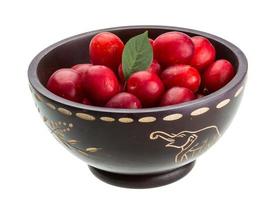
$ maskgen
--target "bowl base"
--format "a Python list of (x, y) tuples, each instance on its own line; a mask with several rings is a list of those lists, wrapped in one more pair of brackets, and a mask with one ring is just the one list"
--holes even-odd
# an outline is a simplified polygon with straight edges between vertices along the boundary
[(157, 174), (135, 175), (118, 174), (105, 171), (89, 166), (89, 168), (94, 175), (101, 180), (109, 184), (121, 187), (132, 188), (149, 188), (162, 186), (176, 181), (188, 174), (192, 169), (194, 165), (195, 161), (174, 170), (163, 173)]

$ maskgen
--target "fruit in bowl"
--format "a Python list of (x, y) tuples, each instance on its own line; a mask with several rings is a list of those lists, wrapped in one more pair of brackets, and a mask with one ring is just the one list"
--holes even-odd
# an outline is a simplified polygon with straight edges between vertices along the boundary
[[(73, 154), (87, 163), (93, 173), (99, 178), (111, 184), (127, 187), (142, 188), (159, 186), (175, 181), (187, 174), (191, 169), (196, 159), (214, 144), (224, 133), (231, 121), (239, 105), (245, 84), (247, 69), (247, 61), (241, 50), (229, 42), (214, 35), (194, 30), (173, 27), (155, 26), (134, 26), (113, 28), (86, 33), (66, 39), (47, 48), (35, 57), (29, 67), (28, 73), (31, 91), (37, 107), (44, 122), (58, 141)], [(92, 53), (93, 48), (100, 48), (100, 43), (105, 47)], [(91, 41), (96, 41), (94, 46)], [(152, 67), (153, 63), (157, 65)]]
[[(95, 35), (91, 40), (89, 46), (89, 57), (90, 63), (79, 64), (72, 66), (72, 69), (63, 68), (58, 70), (52, 74), (47, 83), (47, 88), (52, 92), (66, 99), (82, 103), (92, 102), (92, 105), (101, 106), (132, 109), (163, 106), (187, 102), (195, 99), (200, 88), (201, 81), (204, 81), (204, 91), (213, 92), (219, 89), (228, 83), (235, 76), (235, 70), (232, 64), (228, 60), (222, 59), (215, 60), (216, 51), (212, 43), (206, 38), (202, 36), (195, 36), (191, 38), (189, 35), (178, 31), (172, 31), (161, 34), (153, 40), (148, 37), (148, 31), (143, 33), (133, 37), (124, 45), (122, 40), (116, 34), (109, 32), (102, 32)], [(161, 72), (162, 66), (164, 70)], [(202, 76), (204, 80), (200, 80)]]

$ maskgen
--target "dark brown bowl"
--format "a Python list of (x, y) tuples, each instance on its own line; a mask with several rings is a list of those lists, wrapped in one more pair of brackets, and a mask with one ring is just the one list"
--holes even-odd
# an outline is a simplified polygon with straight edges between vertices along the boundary
[[(61, 41), (45, 49), (34, 58), (29, 67), (28, 74), (31, 90), (38, 110), (44, 121), (55, 137), (59, 141), (72, 153), (87, 163), (94, 174), (101, 179), (115, 185), (139, 188), (160, 186), (174, 181), (182, 177), (190, 171), (196, 158), (202, 154), (220, 138), (230, 123), (239, 105), (244, 87), (247, 71), (247, 61), (245, 56), (239, 48), (227, 41), (211, 34), (189, 29), (173, 27), (157, 26), (128, 26), (98, 30), (78, 35)], [(236, 67), (237, 72), (234, 78), (225, 86), (219, 90), (203, 98), (185, 103), (164, 107), (149, 108), (134, 110), (130, 109), (115, 109), (100, 107), (88, 106), (70, 101), (55, 95), (46, 89), (45, 85), (49, 77), (54, 71), (63, 66), (70, 66), (80, 63), (88, 63), (88, 46), (91, 38), (99, 32), (106, 31), (115, 33), (125, 42), (131, 37), (149, 30), (149, 37), (154, 38), (167, 31), (181, 31), (191, 36), (200, 35), (209, 39), (217, 49), (217, 58), (226, 58)]]

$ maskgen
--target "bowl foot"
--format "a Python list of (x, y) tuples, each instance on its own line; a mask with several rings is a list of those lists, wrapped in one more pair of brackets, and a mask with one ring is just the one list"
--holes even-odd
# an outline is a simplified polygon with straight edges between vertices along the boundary
[(157, 174), (135, 175), (118, 174), (105, 171), (89, 166), (89, 168), (94, 175), (101, 180), (109, 184), (110, 184), (121, 187), (132, 188), (149, 188), (162, 186), (176, 181), (181, 178), (188, 174), (192, 169), (194, 165), (195, 161), (174, 170), (163, 173)]

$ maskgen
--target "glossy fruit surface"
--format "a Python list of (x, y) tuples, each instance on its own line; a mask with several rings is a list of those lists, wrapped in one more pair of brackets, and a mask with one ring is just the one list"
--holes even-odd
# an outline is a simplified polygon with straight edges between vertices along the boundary
[(150, 73), (154, 73), (158, 75), (160, 74), (161, 68), (160, 64), (154, 59), (153, 60), (151, 64), (148, 68), (147, 71), (152, 72)]
[(106, 107), (116, 108), (120, 108), (135, 109), (143, 107), (141, 105), (141, 104), (140, 100), (135, 96), (129, 93), (126, 92), (122, 92), (114, 96), (107, 102)]
[(190, 89), (182, 87), (173, 87), (166, 91), (161, 100), (160, 105), (161, 106), (165, 106), (172, 105), (185, 102), (190, 101), (196, 98), (194, 94)]
[(213, 92), (219, 89), (225, 85), (235, 76), (235, 72), (234, 68), (230, 62), (226, 60), (223, 59), (215, 61), (212, 65), (211, 65), (208, 67), (204, 74), (204, 81), (205, 87), (209, 92)]
[(161, 78), (166, 88), (176, 87), (175, 86), (181, 87), (185, 87), (195, 92), (197, 91), (199, 87), (201, 82), (201, 78), (199, 72), (194, 68), (188, 65), (176, 65), (169, 67), (162, 72), (161, 74)]
[(194, 53), (191, 61), (191, 65), (200, 71), (202, 71), (208, 66), (212, 63), (214, 62), (216, 53), (214, 46), (212, 45), (208, 39), (201, 36), (194, 36), (196, 37), (192, 37), (192, 39), (194, 46)]
[(78, 64), (73, 66), (72, 69), (73, 69), (78, 72), (82, 79), (83, 79), (85, 74), (89, 68), (93, 66), (94, 65), (90, 64), (86, 63), (87, 64)]
[(89, 45), (89, 48), (90, 62), (94, 64), (95, 65), (104, 65), (110, 68), (114, 71), (116, 71), (118, 67), (121, 62), (122, 53), (124, 46), (124, 45), (120, 38), (114, 34), (109, 32), (102, 32), (93, 37)]
[(118, 77), (121, 82), (124, 82), (125, 80), (125, 79), (122, 69), (122, 65), (121, 63), (118, 67)]
[(67, 68), (63, 68), (54, 72), (50, 77), (47, 83), (47, 89), (48, 89), (55, 94), (59, 96), (72, 101), (81, 102), (82, 98), (82, 93), (81, 80), (80, 76), (75, 70)]
[(127, 91), (130, 93), (135, 95), (141, 102), (143, 107), (149, 107), (156, 106), (160, 99), (164, 91), (164, 86), (160, 79), (156, 74), (148, 72), (149, 71), (139, 71), (141, 72), (137, 72), (130, 76), (127, 82)]
[(86, 75), (84, 81), (83, 81), (86, 94), (93, 104), (97, 105), (104, 106), (108, 101), (111, 98), (115, 95), (120, 91), (120, 86), (118, 81), (113, 71), (107, 67), (105, 66), (97, 65), (93, 65), (86, 73)]
[(158, 36), (154, 41), (153, 43), (154, 55), (155, 59), (164, 67), (167, 67), (172, 65), (181, 64), (190, 64), (190, 62), (194, 52), (194, 46), (192, 41), (191, 38), (187, 35), (183, 33), (179, 32), (168, 32)]

